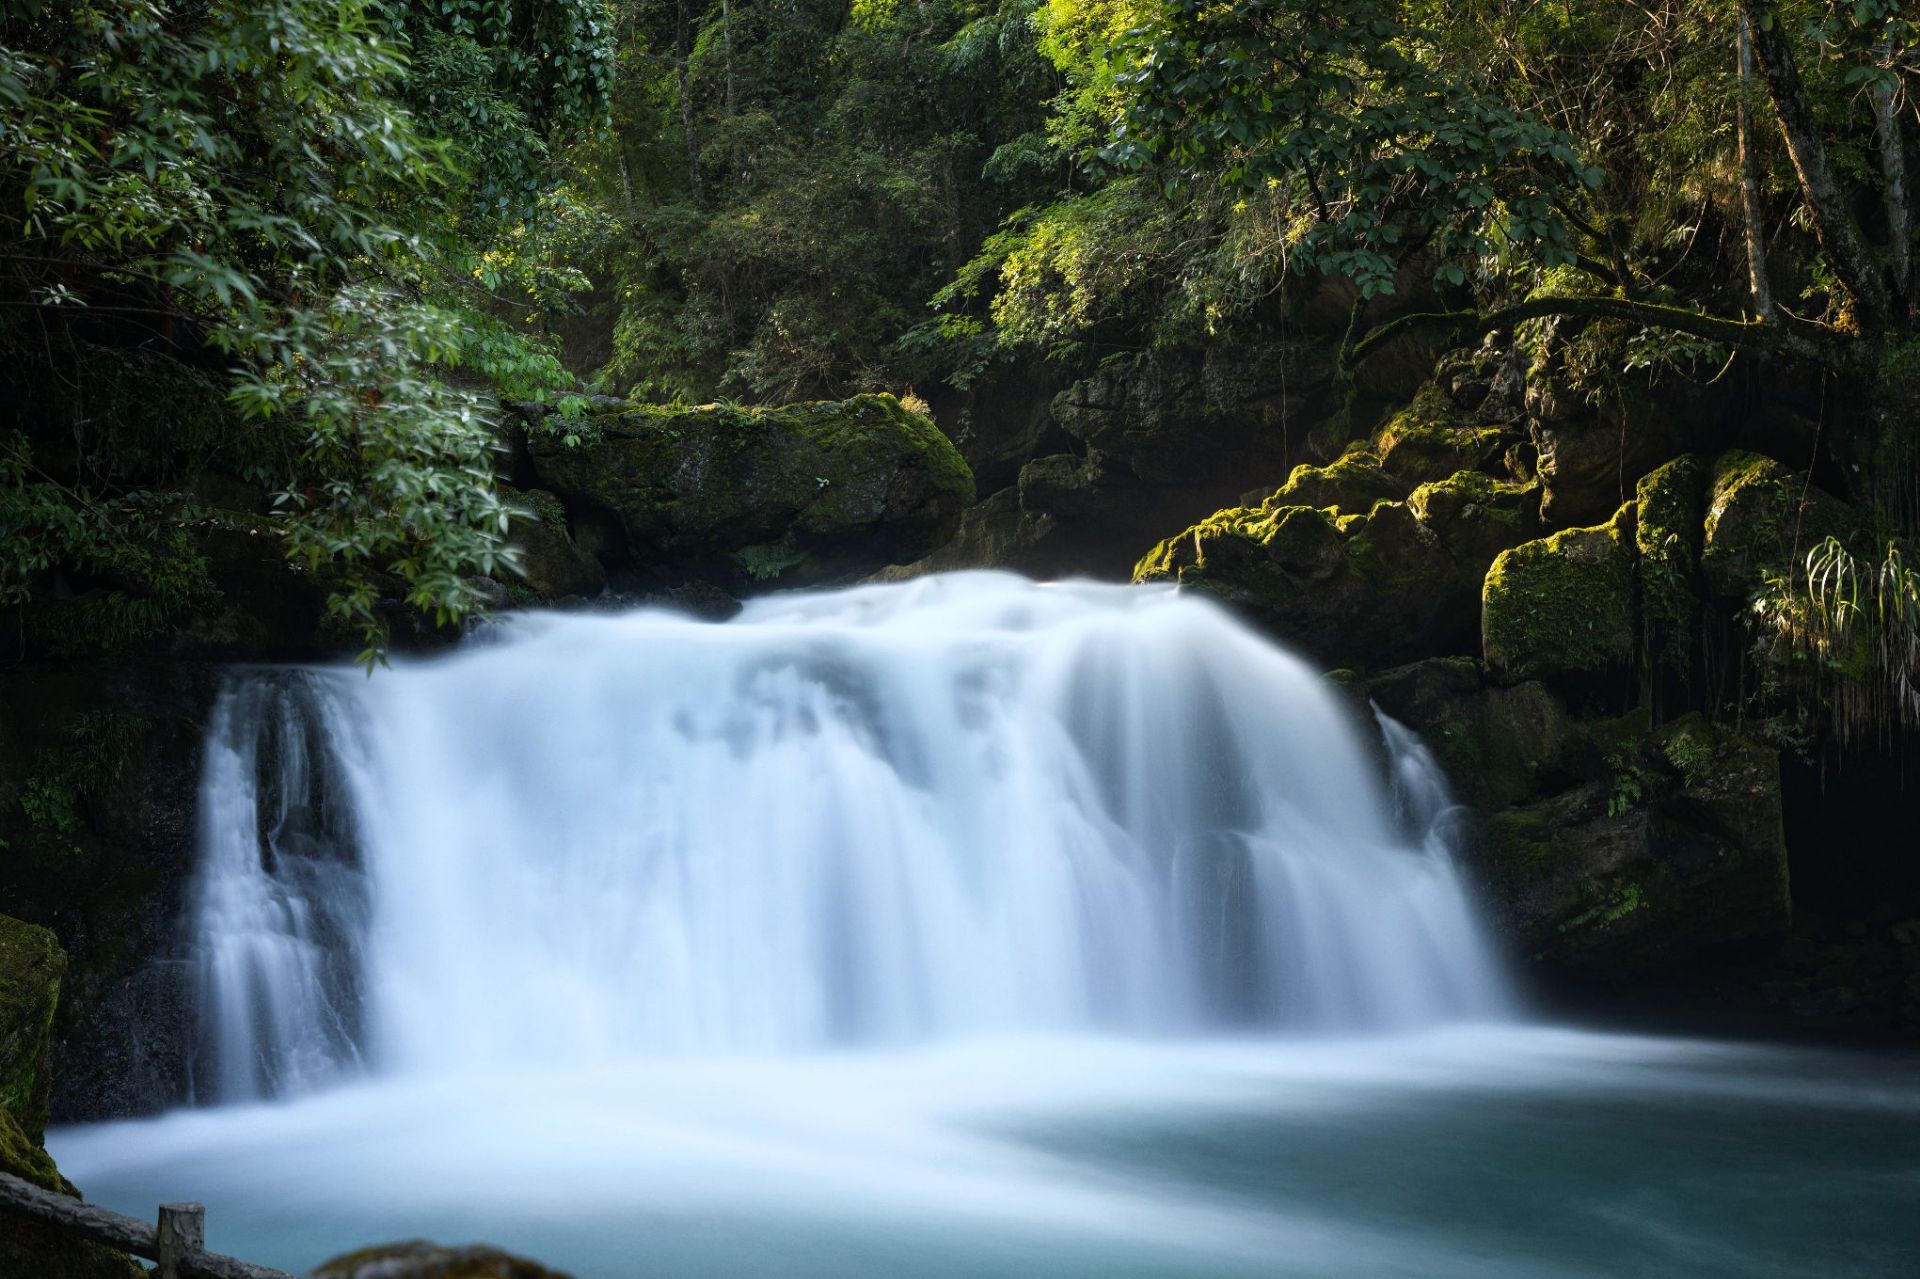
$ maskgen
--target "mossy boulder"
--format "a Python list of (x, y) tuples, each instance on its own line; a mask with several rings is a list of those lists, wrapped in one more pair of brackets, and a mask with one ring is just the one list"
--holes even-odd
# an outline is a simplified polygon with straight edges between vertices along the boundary
[(1431, 654), (1469, 653), (1477, 646), (1480, 582), (1492, 557), (1538, 532), (1530, 509), (1537, 496), (1522, 486), (1501, 483), (1479, 473), (1463, 472), (1415, 490), (1406, 501), (1378, 500), (1359, 512), (1335, 505), (1277, 505), (1280, 494), (1258, 507), (1228, 508), (1155, 547), (1135, 565), (1135, 581), (1173, 581), (1214, 594), (1283, 640), (1329, 663), (1375, 670)]
[(1703, 458), (1688, 453), (1667, 463), (1640, 479), (1636, 494), (1635, 540), (1643, 645), (1648, 662), (1683, 674), (1691, 667), (1701, 604), (1698, 580), (1701, 555), (1708, 466)]
[(1304, 464), (1295, 467), (1284, 485), (1263, 501), (1263, 508), (1271, 510), (1292, 506), (1336, 508), (1345, 513), (1364, 514), (1378, 501), (1404, 499), (1412, 486), (1388, 474), (1377, 454), (1367, 444), (1355, 444), (1334, 461), (1323, 466)]
[(767, 408), (598, 405), (586, 421), (571, 428), (579, 442), (568, 446), (559, 432), (535, 428), (528, 441), (531, 467), (542, 487), (558, 495), (575, 521), (595, 527), (588, 545), (614, 566), (649, 582), (704, 579), (732, 589), (762, 582), (788, 587), (843, 580), (925, 556), (951, 536), (974, 497), (973, 475), (951, 442), (929, 421), (882, 394)]
[(1459, 471), (1485, 469), (1493, 466), (1516, 437), (1498, 428), (1464, 423), (1445, 394), (1432, 385), (1422, 389), (1408, 406), (1391, 417), (1375, 438), (1374, 447), (1386, 472), (1405, 484), (1416, 485), (1445, 478)]
[[(12, 1279), (143, 1279), (150, 1273), (126, 1255), (96, 1244), (80, 1241), (66, 1232), (10, 1216), (0, 1216), (0, 1274)], [(28, 1182), (44, 1190), (78, 1199), (79, 1191), (59, 1173), (54, 1161), (39, 1144), (25, 1133), (9, 1111), (0, 1108), (0, 1171)]]
[(1595, 673), (1631, 663), (1636, 641), (1634, 589), (1634, 507), (1629, 503), (1606, 525), (1565, 530), (1515, 547), (1498, 555), (1486, 574), (1483, 591), (1482, 630), (1485, 658), (1491, 668), (1509, 678)]
[(0, 915), (0, 1108), (10, 1113), (31, 1140), (40, 1141), (47, 1121), (50, 1093), (48, 1042), (66, 958), (51, 931)]
[(1858, 517), (1847, 505), (1811, 484), (1807, 476), (1757, 452), (1732, 451), (1721, 455), (1713, 462), (1705, 519), (1701, 562), (1707, 585), (1717, 599), (1744, 601), (1770, 576), (1783, 573), (1792, 561), (1829, 535), (1848, 540), (1858, 531)]
[(309, 1279), (571, 1279), (568, 1275), (530, 1260), (487, 1245), (444, 1246), (421, 1240), (413, 1240), (362, 1249), (328, 1260), (312, 1271)]
[(1157, 546), (1136, 565), (1135, 581), (1174, 581), (1222, 599), (1269, 632), (1324, 662), (1371, 668), (1403, 662), (1423, 653), (1456, 651), (1470, 641), (1471, 609), (1445, 587), (1456, 568), (1440, 538), (1422, 524), (1404, 502), (1380, 502), (1365, 514), (1343, 515), (1330, 507), (1229, 508)]
[(540, 601), (571, 597), (590, 598), (599, 595), (606, 585), (605, 570), (596, 558), (577, 545), (569, 529), (565, 508), (556, 495), (539, 489), (520, 491), (502, 483), (498, 486), (502, 501), (517, 511), (511, 521), (508, 542), (517, 555), (517, 565), (501, 570), (499, 576), (511, 586), (522, 587)]
[[(66, 960), (52, 932), (0, 915), (0, 1171), (55, 1193), (78, 1198), (78, 1191), (63, 1177), (40, 1144), (47, 1117), (49, 1093), (48, 1041)], [(45, 1279), (135, 1279), (145, 1272), (124, 1255), (24, 1220), (5, 1218), (0, 1230), (0, 1274)]]
[(1481, 471), (1463, 470), (1415, 488), (1406, 501), (1417, 519), (1440, 536), (1461, 575), (1469, 579), (1475, 591), (1494, 559), (1502, 552), (1539, 536), (1540, 487), (1536, 484), (1521, 484), (1498, 480)]
[(1534, 962), (1566, 976), (1610, 982), (1657, 974), (1680, 975), (1701, 954), (1771, 946), (1784, 937), (1791, 919), (1778, 755), (1772, 748), (1692, 716), (1652, 733), (1624, 738), (1608, 753), (1608, 773), (1552, 797), (1492, 813), (1475, 856), (1504, 930)]

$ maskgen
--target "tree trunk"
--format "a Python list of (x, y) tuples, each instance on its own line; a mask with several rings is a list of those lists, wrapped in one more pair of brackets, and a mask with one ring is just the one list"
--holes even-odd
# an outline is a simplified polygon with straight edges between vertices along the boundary
[(731, 0), (722, 0), (722, 15), (725, 73), (725, 104), (727, 116), (730, 120), (737, 115), (737, 82), (735, 70), (734, 45), (731, 21)]
[(1762, 321), (1770, 321), (1775, 317), (1768, 276), (1762, 200), (1752, 135), (1750, 98), (1753, 76), (1753, 65), (1750, 26), (1744, 13), (1738, 23), (1738, 95), (1736, 107), (1736, 142), (1742, 189), (1751, 304), (1755, 316)]
[(1852, 303), (1857, 324), (1864, 330), (1884, 330), (1889, 323), (1890, 309), (1885, 286), (1845, 198), (1832, 174), (1781, 18), (1771, 0), (1741, 0), (1741, 14), (1749, 23), (1754, 51), (1765, 80), (1776, 117), (1812, 217), (1817, 238), (1833, 264), (1838, 281)]
[(1915, 305), (1912, 263), (1912, 229), (1908, 200), (1904, 142), (1894, 86), (1885, 82), (1875, 82), (1870, 93), (1876, 128), (1876, 143), (1884, 184), (1884, 196), (1895, 300), (1911, 308)]
[(677, 0), (676, 19), (676, 65), (683, 140), (690, 187), (697, 192), (699, 183), (693, 107), (689, 89), (692, 31), (688, 0)]

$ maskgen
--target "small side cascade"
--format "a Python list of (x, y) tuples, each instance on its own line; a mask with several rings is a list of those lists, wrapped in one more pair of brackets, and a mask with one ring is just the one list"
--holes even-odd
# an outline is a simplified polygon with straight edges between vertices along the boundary
[(193, 904), (194, 951), (200, 995), (193, 1091), (201, 1103), (251, 1100), (311, 1091), (358, 1067), (358, 955), (367, 917), (367, 884), (360, 868), (344, 771), (352, 755), (352, 735), (342, 708), (323, 681), (301, 672), (278, 671), (238, 676), (218, 698), (208, 732), (199, 807), (201, 860)]

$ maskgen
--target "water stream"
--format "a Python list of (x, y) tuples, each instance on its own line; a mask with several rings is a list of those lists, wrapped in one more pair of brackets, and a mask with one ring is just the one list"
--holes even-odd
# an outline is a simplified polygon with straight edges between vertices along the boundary
[[(898, 585), (763, 599), (723, 626), (658, 612), (514, 616), (451, 656), (404, 661), (372, 678), (339, 669), (237, 672), (209, 727), (193, 937), (201, 981), (193, 1111), (53, 1134), (61, 1166), (96, 1199), (146, 1216), (156, 1198), (204, 1198), (213, 1246), (292, 1269), (382, 1236), (484, 1237), (596, 1279), (643, 1275), (1801, 1274), (1867, 1274), (1919, 1254), (1920, 1111), (1912, 1063), (1597, 1036), (1524, 1025), (1449, 854), (1445, 781), (1413, 734), (1360, 716), (1309, 669), (1201, 600), (1168, 592), (963, 573)], [(1786, 1205), (1804, 1205), (1819, 1230), (1786, 1230)]]

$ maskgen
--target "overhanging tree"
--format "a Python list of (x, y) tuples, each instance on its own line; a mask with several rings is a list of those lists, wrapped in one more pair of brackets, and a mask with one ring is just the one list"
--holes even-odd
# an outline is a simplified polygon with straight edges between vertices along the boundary
[[(1848, 81), (1894, 101), (1914, 77), (1914, 26), (1899, 0), (1808, 6), (1749, 0), (1726, 6), (1727, 50), (1733, 54), (1736, 11), (1747, 23), (1771, 108), (1833, 281), (1829, 316), (1814, 321), (1771, 311), (1753, 318), (1715, 309), (1708, 298), (1671, 298), (1633, 267), (1585, 207), (1602, 178), (1585, 140), (1512, 99), (1491, 69), (1455, 56), (1432, 5), (1399, 0), (1167, 0), (1154, 21), (1131, 36), (1136, 68), (1106, 156), (1123, 167), (1163, 167), (1179, 179), (1225, 182), (1249, 194), (1278, 194), (1295, 213), (1287, 251), (1323, 272), (1352, 278), (1363, 300), (1343, 355), (1349, 366), (1412, 327), (1439, 330), (1462, 340), (1531, 319), (1558, 315), (1616, 319), (1741, 347), (1809, 357), (1856, 371), (1875, 366), (1886, 340), (1906, 330), (1911, 274), (1900, 121), (1878, 116), (1890, 224), (1878, 249), (1857, 225), (1848, 190), (1835, 173), (1798, 61), (1805, 54), (1849, 61)], [(1430, 269), (1439, 294), (1461, 304), (1368, 325), (1366, 301), (1392, 292), (1416, 264)], [(1576, 267), (1596, 289), (1535, 288), (1521, 298), (1487, 283), (1511, 281), (1515, 265), (1552, 280), (1555, 267)]]

